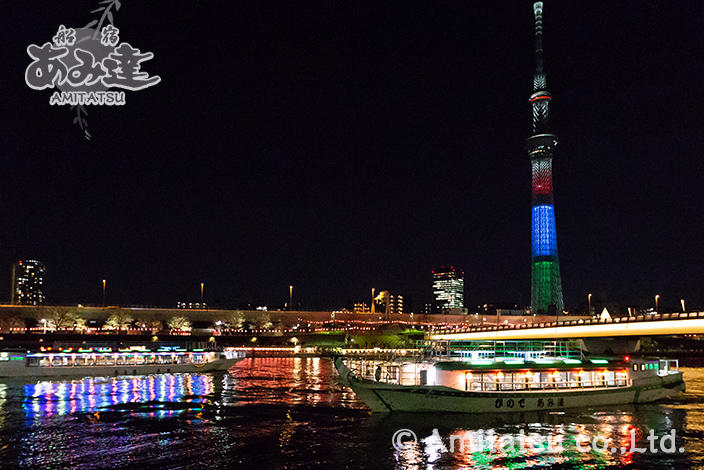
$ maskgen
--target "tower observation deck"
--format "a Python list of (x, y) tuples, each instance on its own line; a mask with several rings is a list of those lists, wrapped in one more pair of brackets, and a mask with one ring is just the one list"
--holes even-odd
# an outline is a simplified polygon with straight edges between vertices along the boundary
[(552, 177), (552, 164), (554, 152), (558, 142), (557, 136), (551, 132), (549, 121), (549, 109), (552, 96), (547, 89), (543, 60), (543, 1), (536, 1), (533, 6), (535, 22), (536, 60), (536, 69), (533, 81), (533, 91), (529, 100), (532, 111), (532, 135), (527, 139), (526, 148), (530, 158), (532, 170), (532, 212), (531, 243), (532, 248), (531, 293), (531, 308), (533, 313), (548, 313), (561, 312), (564, 307), (557, 244)]

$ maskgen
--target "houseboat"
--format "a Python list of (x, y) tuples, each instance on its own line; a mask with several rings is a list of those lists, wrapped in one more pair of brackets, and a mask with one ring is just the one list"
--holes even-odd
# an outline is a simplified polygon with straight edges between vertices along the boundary
[(686, 389), (677, 360), (656, 358), (606, 357), (588, 357), (572, 343), (557, 341), (522, 342), (514, 341), (480, 342), (466, 341), (437, 343), (430, 345), (426, 358), (417, 360), (349, 360), (338, 357), (333, 360), (342, 383), (347, 386), (374, 412), (462, 412), (467, 413), (498, 412), (523, 412), (651, 402), (678, 395)]
[(0, 352), (0, 377), (114, 376), (129, 375), (227, 370), (239, 360), (244, 357), (244, 353), (237, 351), (226, 351), (222, 352), (174, 347), (159, 348), (155, 350), (139, 347), (117, 350), (106, 347), (102, 348), (44, 350), (37, 352), (18, 352), (6, 351)]

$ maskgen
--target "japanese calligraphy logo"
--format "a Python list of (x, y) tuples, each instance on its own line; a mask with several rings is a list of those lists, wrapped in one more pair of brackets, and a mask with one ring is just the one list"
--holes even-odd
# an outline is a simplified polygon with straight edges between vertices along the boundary
[(25, 71), (25, 81), (29, 87), (36, 90), (55, 89), (49, 100), (50, 105), (69, 105), (73, 106), (94, 105), (125, 105), (125, 92), (120, 90), (139, 91), (157, 84), (162, 80), (159, 76), (150, 76), (148, 72), (142, 70), (143, 63), (155, 57), (152, 52), (143, 52), (127, 42), (120, 42), (119, 29), (110, 24), (98, 30), (91, 28), (67, 28), (62, 24), (50, 42), (46, 42), (41, 46), (34, 44), (27, 46), (27, 52), (32, 61)]

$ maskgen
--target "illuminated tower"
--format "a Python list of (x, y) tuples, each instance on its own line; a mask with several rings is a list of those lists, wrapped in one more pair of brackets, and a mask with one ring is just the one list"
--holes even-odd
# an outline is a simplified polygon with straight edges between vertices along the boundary
[(551, 97), (546, 85), (546, 76), (543, 69), (542, 24), (543, 2), (537, 0), (534, 4), (536, 51), (536, 70), (533, 82), (533, 93), (530, 98), (532, 110), (532, 135), (527, 139), (526, 148), (530, 157), (532, 169), (532, 281), (531, 304), (533, 313), (561, 312), (564, 308), (557, 245), (552, 180), (552, 166), (553, 154), (559, 139), (550, 131), (549, 120), (549, 108)]

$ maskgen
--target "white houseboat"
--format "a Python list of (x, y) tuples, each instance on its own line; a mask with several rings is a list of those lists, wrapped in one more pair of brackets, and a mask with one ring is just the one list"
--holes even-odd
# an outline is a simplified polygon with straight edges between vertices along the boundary
[(534, 411), (651, 402), (676, 395), (684, 391), (685, 387), (677, 360), (653, 358), (588, 358), (565, 342), (472, 342), (433, 344), (434, 354), (427, 359), (415, 360), (352, 360), (337, 358), (333, 361), (343, 384), (351, 388), (362, 401), (374, 412), (464, 412), (469, 413)]
[(199, 349), (188, 350), (184, 348), (160, 348), (155, 351), (140, 347), (115, 351), (107, 348), (91, 348), (74, 350), (70, 348), (55, 351), (47, 350), (36, 352), (16, 352), (8, 351), (0, 352), (0, 377), (69, 376), (99, 376), (136, 375), (160, 373), (195, 372), (226, 370), (244, 357), (244, 353), (237, 351), (216, 352)]

